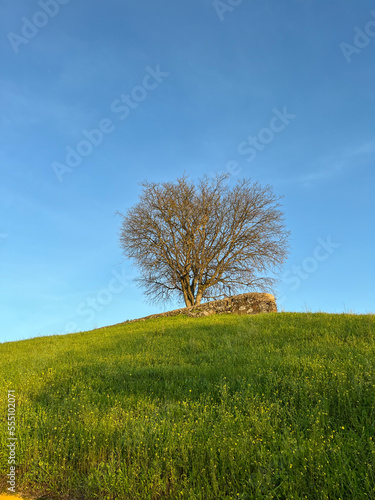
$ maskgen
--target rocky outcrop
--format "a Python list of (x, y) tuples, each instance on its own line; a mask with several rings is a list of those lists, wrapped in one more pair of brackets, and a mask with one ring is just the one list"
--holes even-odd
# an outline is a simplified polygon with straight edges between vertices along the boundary
[(219, 300), (204, 303), (198, 306), (178, 309), (158, 314), (154, 314), (137, 320), (131, 320), (127, 322), (137, 321), (160, 317), (182, 315), (186, 315), (192, 317), (198, 317), (229, 313), (243, 315), (250, 315), (260, 313), (277, 312), (277, 308), (274, 296), (266, 293), (246, 293), (244, 294), (238, 295)]

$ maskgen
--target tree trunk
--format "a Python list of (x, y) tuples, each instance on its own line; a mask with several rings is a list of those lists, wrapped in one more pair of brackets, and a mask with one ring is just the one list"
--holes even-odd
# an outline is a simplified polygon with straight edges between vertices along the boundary
[(204, 286), (200, 283), (198, 287), (197, 294), (195, 300), (195, 305), (200, 305), (202, 297), (203, 297), (204, 290)]
[(184, 299), (186, 307), (192, 307), (194, 305), (188, 296), (188, 295), (184, 290)]
[(202, 293), (201, 295), (198, 291), (197, 297), (195, 299), (195, 304), (193, 305), (200, 305), (202, 297)]
[(185, 288), (184, 286), (183, 289), (183, 294), (186, 307), (192, 307), (194, 304), (189, 295), (190, 295)]
[(186, 307), (193, 307), (194, 303), (193, 305), (193, 302), (190, 301), (189, 298), (186, 298), (185, 301)]

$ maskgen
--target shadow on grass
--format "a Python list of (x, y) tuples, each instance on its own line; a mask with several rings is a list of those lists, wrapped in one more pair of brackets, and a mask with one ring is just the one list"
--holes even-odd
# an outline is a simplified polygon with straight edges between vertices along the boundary
[(59, 358), (59, 368), (54, 376), (47, 374), (48, 379), (41, 390), (32, 398), (36, 403), (48, 409), (52, 403), (71, 404), (67, 399), (72, 398), (83, 397), (102, 408), (110, 406), (114, 399), (134, 399), (146, 397), (164, 402), (186, 399), (199, 400), (209, 392), (214, 401), (220, 399), (220, 389), (225, 378), (231, 392), (238, 390), (243, 382), (243, 377), (249, 375), (249, 353), (258, 341), (259, 328), (256, 323), (246, 318), (239, 316), (229, 321), (216, 321), (211, 326), (197, 320), (192, 330), (192, 323), (174, 325), (160, 320), (151, 322), (145, 331), (140, 330), (127, 339), (125, 327), (123, 338), (117, 336), (100, 347), (93, 345), (82, 354), (69, 352)]

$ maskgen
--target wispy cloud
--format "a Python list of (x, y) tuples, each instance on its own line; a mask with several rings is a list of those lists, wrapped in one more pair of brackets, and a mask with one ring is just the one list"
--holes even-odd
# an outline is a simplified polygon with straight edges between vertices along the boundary
[(335, 165), (330, 168), (324, 169), (302, 176), (297, 181), (302, 184), (306, 187), (311, 186), (315, 183), (319, 181), (323, 181), (328, 179), (342, 172), (344, 169), (342, 165)]
[(344, 154), (349, 157), (353, 157), (365, 155), (373, 153), (375, 153), (375, 140), (361, 144), (360, 146), (355, 146), (344, 150)]
[(4, 99), (7, 103), (0, 120), (0, 127), (6, 132), (10, 125), (24, 129), (25, 127), (32, 128), (43, 123), (56, 124), (56, 127), (68, 129), (73, 128), (72, 123), (77, 124), (84, 124), (97, 118), (97, 111), (88, 109), (83, 106), (78, 106), (68, 105), (59, 98), (55, 98), (47, 95), (34, 95), (30, 97), (21, 85), (16, 87), (7, 82), (2, 81)]
[(310, 171), (303, 174), (292, 177), (286, 180), (280, 180), (279, 183), (298, 184), (304, 187), (311, 187), (320, 183), (328, 180), (335, 176), (344, 174), (354, 166), (358, 164), (359, 159), (375, 153), (375, 141), (368, 141), (361, 144), (347, 147), (328, 156), (320, 158), (310, 164), (309, 169)]

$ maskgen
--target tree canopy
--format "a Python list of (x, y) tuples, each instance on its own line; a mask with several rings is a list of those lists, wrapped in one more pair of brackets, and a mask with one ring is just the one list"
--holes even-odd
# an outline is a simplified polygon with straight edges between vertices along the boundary
[(176, 296), (184, 300), (186, 306), (198, 305), (204, 299), (216, 299), (246, 291), (271, 291), (277, 280), (277, 276), (287, 256), (289, 232), (285, 229), (284, 218), (279, 201), (281, 197), (274, 194), (270, 185), (264, 187), (247, 179), (239, 180), (232, 189), (228, 184), (228, 173), (210, 179), (206, 176), (194, 183), (185, 175), (175, 182), (155, 183), (145, 181), (141, 184), (143, 189), (139, 202), (128, 210), (126, 214), (118, 213), (122, 218), (120, 244), (126, 257), (132, 259), (140, 271), (140, 277), (135, 280), (143, 287), (150, 302), (168, 301)]

